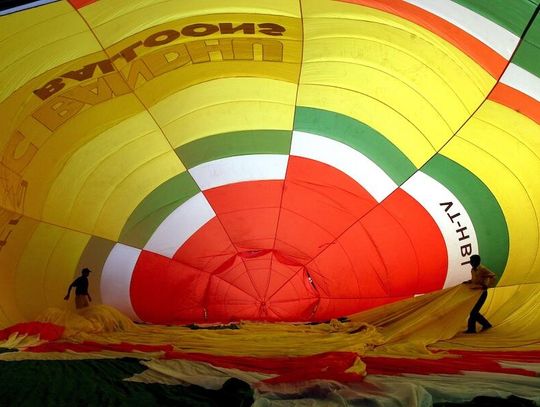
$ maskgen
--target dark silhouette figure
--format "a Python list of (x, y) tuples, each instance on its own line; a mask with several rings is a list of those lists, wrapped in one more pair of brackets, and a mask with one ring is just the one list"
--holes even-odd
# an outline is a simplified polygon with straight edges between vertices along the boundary
[(487, 298), (487, 288), (495, 286), (496, 279), (496, 275), (487, 268), (481, 264), (481, 259), (479, 255), (473, 255), (470, 257), (471, 271), (471, 280), (465, 281), (464, 284), (471, 284), (471, 288), (478, 289), (482, 289), (482, 294), (472, 309), (468, 321), (468, 327), (466, 333), (476, 333), (476, 322), (480, 323), (482, 326), (482, 332), (492, 327), (488, 320), (480, 313), (480, 310), (484, 304)]
[(64, 300), (69, 300), (70, 296), (71, 289), (75, 287), (75, 296), (76, 294), (75, 303), (77, 309), (84, 308), (89, 306), (89, 302), (92, 301), (90, 294), (88, 292), (88, 287), (89, 283), (88, 280), (88, 276), (91, 270), (85, 267), (82, 271), (82, 276), (73, 281), (68, 288), (67, 294), (64, 298)]

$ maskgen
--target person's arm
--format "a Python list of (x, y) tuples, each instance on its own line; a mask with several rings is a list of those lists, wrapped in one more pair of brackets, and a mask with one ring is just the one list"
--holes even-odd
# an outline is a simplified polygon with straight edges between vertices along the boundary
[(478, 273), (478, 270), (474, 271), (476, 270), (471, 269), (471, 279), (463, 282), (463, 284), (468, 284), (471, 289), (479, 289), (483, 288), (483, 286), (477, 283), (473, 282), (474, 279), (476, 282), (477, 276), (475, 278), (475, 272)]
[(76, 280), (72, 282), (68, 288), (68, 290), (66, 296), (65, 295), (64, 300), (69, 300), (70, 296), (71, 289), (74, 287), (75, 287), (77, 280)]
[(494, 273), (490, 270), (484, 267), (482, 270), (482, 287), (485, 288), (494, 287), (496, 283), (496, 274)]

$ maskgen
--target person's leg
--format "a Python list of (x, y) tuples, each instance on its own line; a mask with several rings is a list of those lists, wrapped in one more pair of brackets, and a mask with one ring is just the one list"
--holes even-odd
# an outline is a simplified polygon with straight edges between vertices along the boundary
[(76, 295), (75, 301), (76, 307), (76, 309), (79, 309), (84, 308), (89, 306), (89, 301), (87, 295)]
[(482, 314), (478, 313), (476, 319), (482, 326), (482, 330), (486, 330), (492, 327), (492, 326), (489, 322)]
[(480, 310), (484, 304), (487, 298), (487, 290), (484, 289), (477, 302), (474, 306), (470, 313), (468, 321), (468, 326), (467, 333), (476, 333), (476, 321), (480, 322), (484, 328), (487, 329), (486, 326), (483, 322), (487, 322), (488, 325), (490, 326), (489, 322), (480, 314)]

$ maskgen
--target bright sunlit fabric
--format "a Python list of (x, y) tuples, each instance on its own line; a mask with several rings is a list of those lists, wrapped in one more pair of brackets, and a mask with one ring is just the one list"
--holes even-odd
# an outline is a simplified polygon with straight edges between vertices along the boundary
[[(540, 66), (540, 23), (537, 0), (516, 0), (510, 13), (503, 0), (491, 1), (489, 5), (473, 0), (398, 0), (204, 1), (189, 0), (177, 2), (94, 0), (41, 1), (0, 11), (0, 235), (0, 327), (35, 318), (49, 307), (62, 308), (66, 288), (85, 266), (91, 269), (90, 288), (94, 303), (111, 305), (134, 320), (158, 324), (225, 323), (232, 321), (323, 321), (454, 286), (470, 278), (469, 255), (479, 252), (483, 263), (498, 275), (499, 287), (487, 305), (494, 318), (504, 320), (511, 314), (524, 317), (534, 306), (540, 280)], [(539, 327), (530, 323), (525, 333)]]

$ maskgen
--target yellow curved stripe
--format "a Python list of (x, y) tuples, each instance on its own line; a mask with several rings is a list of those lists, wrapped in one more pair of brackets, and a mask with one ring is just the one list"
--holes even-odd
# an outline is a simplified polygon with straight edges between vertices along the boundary
[(199, 37), (182, 36), (161, 46), (138, 46), (133, 49), (138, 58), (128, 62), (123, 58), (116, 59), (114, 63), (130, 87), (134, 89), (145, 106), (149, 107), (179, 91), (206, 81), (224, 78), (244, 77), (276, 79), (296, 83), (299, 75), (302, 47), (301, 20), (271, 15), (243, 14), (221, 14), (199, 15), (165, 24), (156, 25), (146, 30), (130, 36), (107, 48), (106, 53), (112, 57), (120, 53), (134, 44), (145, 41), (150, 35), (167, 31), (180, 31), (182, 27), (201, 22), (217, 26), (220, 22), (232, 22), (233, 26), (237, 26), (243, 21), (255, 24), (270, 22), (281, 25), (285, 30), (282, 35), (273, 36), (259, 33), (256, 28), (254, 34), (246, 34), (241, 31), (231, 34), (216, 33)]
[(506, 107), (488, 100), (459, 133), (441, 152), (443, 154), (467, 168), (480, 178), (492, 192), (500, 205), (508, 226), (510, 243), (508, 263), (500, 285), (509, 285), (527, 282), (540, 282), (540, 184), (537, 176), (540, 172), (540, 159), (538, 155), (540, 135), (540, 127), (524, 116)]
[(262, 78), (230, 78), (201, 83), (171, 96), (154, 106), (151, 111), (167, 137), (175, 148), (181, 145), (205, 136), (233, 131), (260, 129), (274, 129), (283, 130), (292, 128), (296, 90), (296, 86), (290, 83)]
[[(300, 68), (299, 60), (300, 48), (298, 43), (293, 51), (297, 52), (297, 59), (290, 58), (292, 62), (277, 63), (273, 62), (259, 62), (255, 64), (251, 61), (240, 61), (228, 62), (226, 66), (218, 62), (198, 66), (192, 65), (181, 68), (155, 78), (137, 88), (136, 93), (148, 109), (159, 103), (163, 106), (165, 100), (175, 100), (174, 94), (180, 91), (187, 91), (193, 95), (194, 89), (201, 89), (203, 101), (208, 95), (205, 89), (212, 88), (214, 93), (213, 97), (219, 100), (231, 92), (231, 86), (226, 84), (235, 80), (246, 82), (238, 83), (240, 87), (236, 89), (240, 97), (250, 92), (254, 95), (250, 96), (252, 100), (259, 95), (265, 98), (278, 99), (294, 104), (294, 96), (291, 103), (291, 89), (286, 89), (277, 82), (288, 82), (294, 85), (294, 94), (296, 94), (296, 84), (298, 80)], [(182, 101), (190, 106), (197, 101), (191, 99)], [(214, 83), (204, 84), (215, 81), (220, 84), (224, 84), (224, 88), (216, 87)], [(259, 86), (270, 87), (266, 90), (252, 87)], [(272, 86), (279, 86), (273, 90)], [(196, 100), (200, 98), (198, 93)], [(194, 87), (204, 85), (199, 88)]]
[[(472, 60), (455, 47), (425, 29), (405, 20), (377, 10), (353, 5), (321, 2), (307, 2), (303, 8), (305, 27), (304, 54), (298, 104), (321, 108), (349, 115), (369, 125), (379, 131), (406, 154), (419, 167), (453, 135), (482, 101), (494, 84), (493, 78)], [(350, 99), (331, 97), (333, 93), (342, 94), (344, 88), (350, 90)]]
[(534, 327), (539, 325), (540, 321), (536, 321), (540, 316), (535, 310), (540, 298), (540, 283), (533, 284), (529, 283), (524, 285), (501, 287), (493, 291), (487, 301), (486, 313), (491, 321), (497, 325), (504, 324), (506, 336), (522, 340), (537, 334), (536, 333)]
[[(210, 21), (214, 19), (221, 20), (220, 15), (235, 14), (233, 21), (241, 21), (248, 18), (245, 22), (257, 21), (261, 19), (270, 19), (274, 22), (282, 17), (300, 17), (299, 1), (258, 0), (255, 5), (251, 0), (236, 0), (224, 2), (220, 0), (205, 0), (203, 7), (200, 0), (188, 0), (155, 3), (155, 0), (132, 1), (121, 4), (116, 0), (100, 0), (81, 9), (81, 14), (92, 28), (104, 46), (108, 47), (129, 36), (160, 24), (169, 24), (179, 19), (192, 19), (196, 22)], [(211, 15), (205, 12), (211, 9)], [(258, 15), (267, 15), (262, 18)]]
[(298, 98), (298, 105), (323, 109), (344, 114), (370, 126), (390, 140), (418, 167), (424, 163), (427, 157), (433, 155), (434, 151), (430, 143), (411, 122), (397, 111), (390, 109), (382, 102), (364, 94), (345, 89), (340, 89), (318, 85), (301, 85)]
[[(58, 134), (57, 143), (50, 143), (42, 148), (41, 155), (35, 158), (34, 173), (29, 172), (28, 178), (31, 185), (42, 181), (43, 209), (42, 219), (48, 222), (114, 240), (117, 238), (129, 214), (148, 193), (167, 179), (185, 170), (163, 135), (147, 112), (142, 112), (98, 133), (85, 125), (92, 126), (98, 121), (90, 119), (79, 124), (90, 139), (82, 139), (74, 146), (71, 140)], [(58, 165), (44, 173), (44, 160), (51, 160), (51, 156), (57, 159)], [(41, 203), (31, 191), (28, 196), (33, 205)]]
[(71, 283), (78, 272), (77, 267), (79, 259), (90, 236), (40, 222), (28, 242), (17, 266), (14, 286), (17, 308), (26, 319), (32, 319), (49, 307), (65, 308), (67, 304), (63, 299), (67, 291), (67, 286)]

